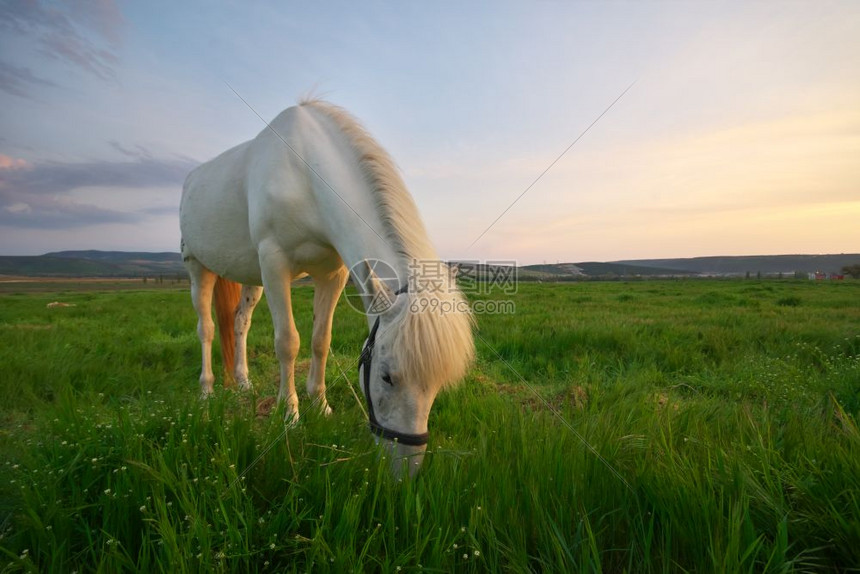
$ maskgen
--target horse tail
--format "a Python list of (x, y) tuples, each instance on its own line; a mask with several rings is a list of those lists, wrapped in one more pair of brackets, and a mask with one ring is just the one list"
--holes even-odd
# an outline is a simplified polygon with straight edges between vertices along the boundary
[(235, 314), (240, 298), (240, 284), (218, 276), (215, 286), (214, 293), (216, 313), (221, 349), (222, 360), (225, 373), (225, 386), (230, 386), (235, 383), (233, 374), (234, 366), (235, 339), (234, 330)]

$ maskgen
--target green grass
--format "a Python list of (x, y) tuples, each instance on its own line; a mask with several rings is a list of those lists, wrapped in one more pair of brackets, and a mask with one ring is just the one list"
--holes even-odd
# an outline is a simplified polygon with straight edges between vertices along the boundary
[[(367, 329), (362, 317), (342, 303), (335, 316), (334, 351), (327, 376), (334, 416), (327, 419), (310, 410), (285, 434), (281, 417), (255, 418), (255, 401), (276, 391), (278, 374), (266, 304), (259, 305), (248, 346), (257, 397), (222, 391), (206, 402), (198, 399), (199, 352), (188, 293), (177, 290), (0, 294), (0, 562), (6, 571), (219, 571), (583, 571), (630, 572), (848, 571), (860, 562), (860, 282), (664, 281), (656, 282), (520, 285), (515, 314), (479, 316), (478, 361), (462, 386), (439, 397), (431, 414), (429, 453), (418, 479), (397, 483), (378, 460), (360, 408), (339, 369), (356, 386), (355, 362)], [(310, 337), (312, 289), (294, 289), (297, 325), (306, 344)], [(309, 359), (304, 344), (296, 378), (302, 386)], [(55, 300), (75, 303), (74, 307), (46, 309)]]

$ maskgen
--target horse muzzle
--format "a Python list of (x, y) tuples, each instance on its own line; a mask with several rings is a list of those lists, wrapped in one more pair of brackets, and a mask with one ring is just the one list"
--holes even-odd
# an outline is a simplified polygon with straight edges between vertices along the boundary
[(422, 465), (426, 448), (426, 444), (418, 445), (403, 444), (396, 440), (392, 440), (376, 437), (377, 444), (381, 447), (383, 456), (388, 460), (391, 470), (395, 477), (400, 478), (412, 478), (417, 474)]

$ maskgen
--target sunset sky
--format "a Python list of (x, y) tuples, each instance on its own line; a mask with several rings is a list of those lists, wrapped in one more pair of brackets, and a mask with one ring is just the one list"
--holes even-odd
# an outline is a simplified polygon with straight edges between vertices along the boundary
[[(178, 207), (182, 181), (194, 166), (257, 134), (265, 125), (230, 89), (230, 85), (267, 120), (312, 92), (356, 114), (395, 158), (442, 258), (529, 263), (725, 255), (860, 252), (860, 2), (643, 2), (293, 3), (200, 3), (92, 1), (69, 3), (6, 0), (0, 10), (0, 255), (31, 255), (66, 249), (178, 251)], [(632, 83), (630, 90), (477, 242), (469, 246)]]

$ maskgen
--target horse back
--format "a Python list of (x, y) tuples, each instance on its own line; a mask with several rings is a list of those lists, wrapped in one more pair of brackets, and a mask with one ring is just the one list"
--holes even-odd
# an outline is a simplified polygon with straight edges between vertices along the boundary
[[(180, 211), (182, 234), (187, 250), (205, 266), (221, 276), (246, 284), (261, 284), (258, 248), (265, 243), (274, 246), (287, 259), (288, 267), (298, 272), (341, 266), (342, 262), (332, 246), (333, 229), (352, 223), (351, 213), (342, 221), (336, 219), (341, 195), (363, 178), (347, 142), (332, 126), (298, 105), (285, 110), (253, 139), (227, 151), (193, 171), (186, 180)], [(361, 198), (348, 197), (348, 202), (366, 212), (370, 207), (360, 205)]]

